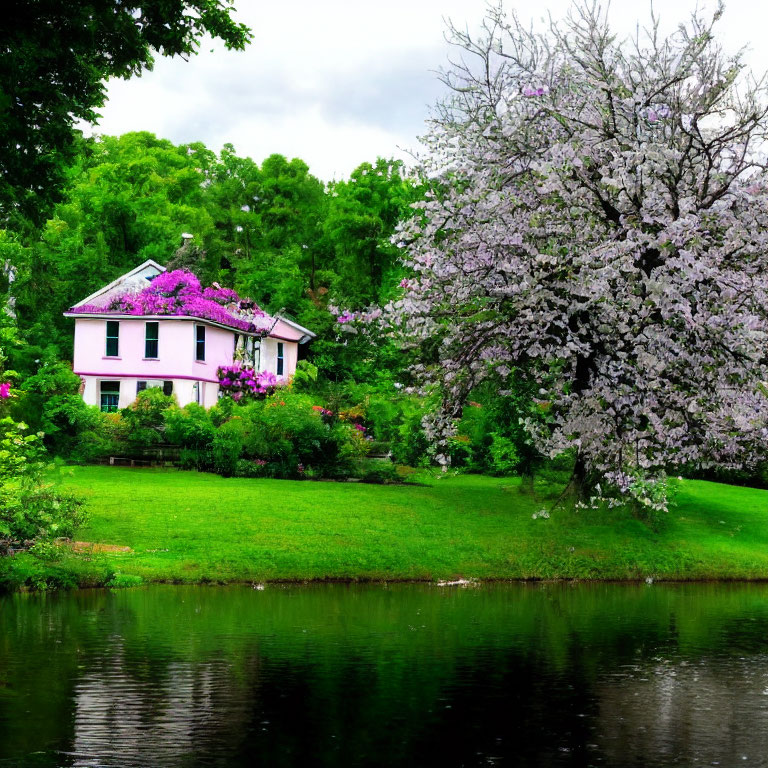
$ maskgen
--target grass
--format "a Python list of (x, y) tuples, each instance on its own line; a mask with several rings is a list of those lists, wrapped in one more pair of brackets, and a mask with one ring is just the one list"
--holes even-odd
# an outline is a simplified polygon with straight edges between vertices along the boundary
[(420, 476), (420, 485), (394, 486), (221, 478), (215, 475), (181, 471), (103, 467), (76, 467), (66, 470), (61, 484), (85, 498), (92, 516), (77, 538), (90, 542), (131, 548), (131, 552), (70, 554), (41, 565), (27, 556), (14, 558), (15, 581), (129, 585), (144, 581), (203, 582), (333, 579), (370, 580), (499, 579), (768, 579), (768, 491), (689, 480), (675, 482), (675, 502), (661, 530), (655, 533), (624, 509), (576, 510), (557, 508), (548, 519), (532, 518), (544, 505), (541, 498), (521, 492), (518, 479), (475, 476)]

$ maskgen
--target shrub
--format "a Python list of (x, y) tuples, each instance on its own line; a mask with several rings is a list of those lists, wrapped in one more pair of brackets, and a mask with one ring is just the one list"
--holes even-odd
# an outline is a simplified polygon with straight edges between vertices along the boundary
[(183, 408), (171, 407), (164, 412), (165, 430), (165, 438), (171, 443), (182, 446), (180, 461), (183, 468), (201, 470), (210, 468), (212, 464), (212, 457), (211, 448), (216, 432), (211, 416), (203, 407), (192, 402)]
[(174, 395), (165, 395), (159, 387), (151, 387), (139, 393), (133, 403), (119, 412), (127, 426), (127, 437), (129, 442), (135, 446), (149, 447), (163, 441), (163, 435), (165, 427), (164, 411), (177, 404)]
[(83, 433), (77, 446), (70, 454), (70, 458), (78, 461), (85, 462), (104, 457), (124, 454), (129, 441), (129, 426), (120, 413), (105, 413), (99, 412), (95, 427)]
[(300, 360), (297, 363), (292, 381), (292, 385), (295, 391), (300, 392), (311, 391), (316, 383), (318, 375), (318, 368), (307, 360)]
[(427, 412), (427, 406), (424, 400), (413, 395), (406, 395), (395, 393), (382, 394), (377, 392), (370, 395), (366, 411), (366, 419), (370, 424), (372, 433), (376, 440), (388, 443), (393, 461), (410, 466), (422, 466), (429, 463), (429, 442), (423, 430), (422, 421)]
[(59, 362), (42, 366), (38, 372), (24, 381), (21, 387), (21, 395), (13, 411), (15, 418), (29, 425), (32, 432), (43, 431), (45, 447), (55, 455), (67, 457), (78, 456), (84, 435), (98, 429), (100, 412), (96, 407), (87, 405), (80, 394), (81, 380), (67, 365)]
[[(360, 431), (350, 424), (337, 421), (327, 422), (311, 398), (285, 389), (265, 400), (253, 402), (236, 408), (235, 415), (218, 429), (214, 441), (214, 454), (220, 444), (221, 458), (217, 459), (217, 471), (237, 472), (250, 476), (271, 476), (285, 478), (300, 478), (308, 475), (320, 477), (342, 477), (352, 473), (354, 460), (364, 455), (367, 445)], [(236, 445), (231, 437), (224, 438), (221, 434), (224, 429), (233, 430), (229, 425), (238, 420), (241, 424), (236, 428), (237, 438), (243, 442)], [(246, 464), (236, 465), (235, 450), (239, 451), (237, 457), (265, 469), (257, 469)], [(231, 460), (223, 459), (225, 451)], [(224, 442), (231, 447), (225, 449)]]
[(244, 420), (237, 416), (219, 427), (213, 439), (211, 451), (214, 471), (223, 476), (229, 477), (234, 475), (243, 451), (243, 447), (245, 439), (246, 427)]
[(0, 555), (19, 549), (28, 549), (43, 541), (72, 535), (74, 531), (84, 520), (85, 515), (81, 501), (71, 495), (62, 494), (43, 480), (45, 450), (39, 435), (29, 433), (25, 425), (6, 417), (0, 420)]
[(518, 469), (520, 462), (520, 458), (517, 445), (515, 441), (503, 435), (496, 432), (490, 432), (491, 442), (489, 449), (490, 460), (489, 464), (489, 468), (492, 474), (504, 476), (512, 474)]
[(516, 378), (517, 388), (509, 394), (501, 395), (490, 381), (471, 392), (460, 421), (457, 438), (452, 441), (451, 452), (452, 464), (472, 471), (498, 475), (521, 474), (530, 475), (542, 465), (543, 458), (534, 447), (533, 442), (522, 423), (527, 419), (537, 421), (548, 419), (547, 412), (537, 405), (529, 384)]
[(274, 468), (269, 465), (266, 461), (262, 460), (239, 459), (236, 464), (234, 473), (236, 477), (253, 478), (274, 477)]
[(360, 480), (365, 483), (382, 484), (386, 483), (399, 482), (400, 478), (395, 465), (388, 461), (382, 461), (370, 460), (363, 469), (360, 475)]

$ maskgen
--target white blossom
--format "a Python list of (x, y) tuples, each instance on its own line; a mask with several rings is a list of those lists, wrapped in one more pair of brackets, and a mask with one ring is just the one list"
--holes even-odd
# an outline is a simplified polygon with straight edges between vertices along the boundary
[(430, 151), (421, 170), (431, 192), (395, 237), (415, 278), (406, 282), (403, 299), (387, 307), (387, 319), (415, 347), (430, 337), (439, 337), (439, 360), (414, 370), (426, 388), (439, 387), (445, 407), (429, 421), (429, 434), (438, 442), (451, 434), (469, 390), (484, 378), (526, 371), (549, 409), (546, 422), (525, 421), (533, 438), (545, 456), (576, 448), (583, 469), (604, 478), (610, 492), (629, 495), (656, 509), (666, 504), (665, 468), (674, 465), (742, 464), (765, 452), (768, 327), (768, 198), (764, 164), (759, 153), (766, 140), (766, 107), (761, 91), (742, 76), (740, 59), (723, 55), (711, 33), (713, 24), (696, 15), (667, 40), (653, 35), (630, 43), (613, 38), (599, 7), (589, 4), (540, 36), (494, 10), (485, 25), (490, 39), (477, 41), (454, 29), (465, 56), (445, 77), (455, 95), (438, 110), (425, 141)]

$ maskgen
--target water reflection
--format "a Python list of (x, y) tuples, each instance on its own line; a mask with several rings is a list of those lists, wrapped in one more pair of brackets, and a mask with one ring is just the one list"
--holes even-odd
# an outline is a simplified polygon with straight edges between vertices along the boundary
[(733, 766), (768, 764), (768, 656), (723, 660), (704, 657), (694, 661), (661, 659), (646, 666), (637, 665), (606, 676), (607, 680), (597, 688), (600, 708), (601, 741), (609, 764), (622, 764), (625, 754), (632, 754), (636, 765), (672, 764), (683, 755), (689, 764)]
[(768, 765), (768, 588), (761, 586), (558, 586), (490, 585), (466, 591), (424, 586), (336, 586), (273, 588), (258, 592), (245, 588), (157, 587), (119, 592), (95, 591), (50, 595), (15, 595), (0, 599), (0, 768), (4, 766), (429, 766), (571, 766)]

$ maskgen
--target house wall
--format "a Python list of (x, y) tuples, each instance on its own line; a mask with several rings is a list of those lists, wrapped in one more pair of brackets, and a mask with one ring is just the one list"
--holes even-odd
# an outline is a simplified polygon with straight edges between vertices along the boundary
[(195, 360), (195, 322), (191, 320), (158, 319), (158, 359), (145, 359), (145, 319), (120, 319), (118, 357), (106, 356), (106, 318), (76, 318), (75, 323), (74, 370), (85, 382), (84, 401), (97, 406), (100, 402), (100, 380), (121, 381), (119, 407), (125, 407), (135, 400), (137, 380), (152, 382), (173, 381), (175, 394), (181, 406), (197, 400), (193, 388), (196, 382), (200, 382), (202, 404), (209, 408), (216, 403), (218, 396), (218, 384), (216, 373), (218, 366), (233, 364), (234, 332), (201, 323), (206, 329), (206, 358), (204, 362)]
[(279, 341), (284, 345), (283, 350), (284, 366), (282, 378), (289, 378), (295, 373), (298, 351), (298, 343), (269, 337), (262, 340), (261, 344), (261, 348), (259, 369), (277, 373), (277, 345)]
[(231, 365), (233, 357), (234, 332), (206, 325), (206, 362), (195, 361), (195, 322), (187, 320), (158, 319), (158, 359), (148, 359), (144, 358), (145, 344), (145, 319), (119, 319), (119, 348), (117, 357), (106, 357), (106, 319), (77, 318), (75, 322), (74, 369), (78, 374), (87, 374), (166, 378), (180, 377), (216, 382), (216, 370), (221, 365)]
[(118, 408), (124, 408), (128, 406), (136, 399), (138, 381), (147, 381), (147, 386), (163, 386), (164, 381), (171, 381), (173, 385), (173, 393), (181, 407), (193, 402), (198, 402), (195, 386), (199, 387), (200, 395), (200, 404), (207, 408), (214, 406), (218, 399), (219, 387), (217, 383), (175, 378), (171, 377), (164, 379), (143, 379), (136, 377), (114, 376), (98, 376), (80, 375), (84, 383), (83, 398), (88, 405), (100, 406), (101, 381), (120, 382), (120, 390)]
[[(84, 381), (84, 401), (95, 406), (100, 404), (101, 381), (120, 381), (119, 408), (127, 407), (136, 398), (137, 381), (155, 382), (172, 381), (174, 393), (181, 406), (198, 401), (194, 386), (198, 383), (201, 404), (209, 408), (217, 402), (219, 389), (216, 373), (219, 366), (233, 365), (235, 332), (187, 319), (157, 318), (158, 326), (158, 359), (145, 359), (145, 318), (119, 319), (119, 341), (118, 356), (106, 356), (106, 331), (108, 318), (75, 318), (74, 370)], [(292, 376), (295, 371), (301, 334), (279, 320), (272, 332), (279, 338), (269, 337), (262, 340), (258, 369), (277, 373), (277, 342), (283, 343), (284, 370), (283, 379)], [(198, 323), (206, 328), (206, 361), (195, 361), (195, 327)]]

